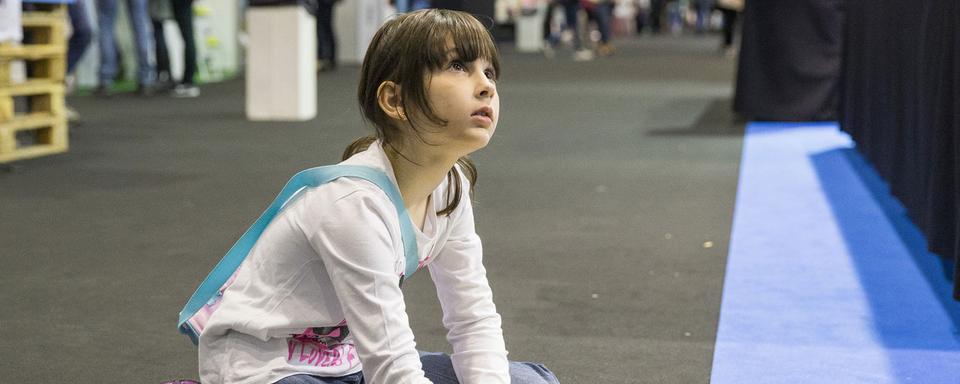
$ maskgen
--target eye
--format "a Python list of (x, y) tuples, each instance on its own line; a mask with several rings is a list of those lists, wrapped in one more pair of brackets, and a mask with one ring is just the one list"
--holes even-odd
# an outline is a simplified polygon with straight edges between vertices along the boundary
[(464, 71), (464, 73), (467, 69), (466, 66), (462, 61), (458, 60), (453, 60), (449, 65), (449, 69), (456, 71)]
[(491, 80), (496, 80), (496, 74), (494, 70), (492, 69), (487, 69), (483, 71), (485, 72), (484, 73), (487, 78)]

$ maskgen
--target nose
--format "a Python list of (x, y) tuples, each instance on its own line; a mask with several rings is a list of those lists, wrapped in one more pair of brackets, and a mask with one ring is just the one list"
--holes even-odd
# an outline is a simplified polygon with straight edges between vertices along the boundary
[(496, 86), (493, 80), (487, 78), (485, 74), (481, 73), (479, 82), (477, 86), (476, 93), (476, 98), (491, 98), (495, 95), (496, 91)]

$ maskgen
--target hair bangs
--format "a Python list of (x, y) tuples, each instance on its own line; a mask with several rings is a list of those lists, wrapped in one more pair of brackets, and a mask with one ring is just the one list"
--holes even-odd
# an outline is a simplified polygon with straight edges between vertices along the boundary
[(438, 10), (434, 13), (435, 19), (426, 43), (429, 49), (425, 50), (429, 56), (426, 60), (427, 67), (432, 71), (442, 69), (449, 61), (450, 43), (454, 44), (452, 48), (459, 60), (470, 62), (481, 58), (490, 62), (499, 78), (500, 62), (499, 54), (490, 33), (484, 25), (473, 16), (465, 13)]

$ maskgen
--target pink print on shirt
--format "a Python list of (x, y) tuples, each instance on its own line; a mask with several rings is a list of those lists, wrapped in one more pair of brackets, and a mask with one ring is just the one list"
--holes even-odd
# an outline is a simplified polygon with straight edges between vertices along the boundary
[(306, 329), (303, 333), (292, 335), (288, 340), (288, 363), (300, 365), (304, 364), (322, 367), (333, 367), (340, 366), (346, 363), (346, 368), (351, 368), (360, 363), (352, 343), (342, 343), (349, 333), (345, 320), (335, 327), (315, 327)]

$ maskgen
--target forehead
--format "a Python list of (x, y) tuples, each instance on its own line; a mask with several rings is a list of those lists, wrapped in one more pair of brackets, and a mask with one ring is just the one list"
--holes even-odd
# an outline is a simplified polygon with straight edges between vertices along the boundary
[(448, 36), (445, 41), (442, 51), (444, 57), (448, 60), (454, 58), (469, 61), (482, 61), (488, 63), (493, 63), (495, 59), (493, 51), (482, 45), (467, 43), (457, 44), (452, 36)]

